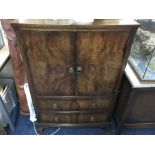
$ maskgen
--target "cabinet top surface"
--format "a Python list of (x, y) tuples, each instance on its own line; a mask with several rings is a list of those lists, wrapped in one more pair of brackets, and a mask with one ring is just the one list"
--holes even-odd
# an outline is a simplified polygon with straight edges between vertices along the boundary
[(80, 22), (75, 20), (69, 19), (20, 19), (18, 22), (20, 23), (12, 23), (12, 25), (17, 25), (29, 27), (42, 27), (56, 27), (54, 26), (61, 27), (78, 28), (82, 27), (95, 28), (100, 28), (110, 26), (136, 26), (136, 28), (139, 24), (133, 20), (128, 20), (110, 19), (101, 19), (87, 20), (84, 21), (84, 20)]

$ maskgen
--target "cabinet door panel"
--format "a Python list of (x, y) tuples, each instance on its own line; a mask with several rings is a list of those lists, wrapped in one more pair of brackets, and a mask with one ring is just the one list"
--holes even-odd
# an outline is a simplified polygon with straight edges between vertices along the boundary
[(77, 76), (77, 95), (100, 95), (109, 94), (113, 93), (119, 77), (123, 61), (124, 51), (125, 45), (129, 35), (129, 32), (112, 32), (107, 31), (103, 32), (81, 32), (77, 33), (77, 43), (76, 47), (77, 47), (76, 53), (77, 57), (77, 66), (79, 66), (81, 70), (79, 74)]
[(74, 89), (74, 76), (72, 75), (68, 75), (69, 68), (73, 66), (74, 66), (73, 53), (73, 47), (72, 38), (73, 34), (69, 32), (54, 32), (38, 31), (24, 30), (26, 31), (22, 31), (22, 37), (24, 44), (24, 53), (26, 58), (28, 67), (29, 68), (33, 86), (38, 95), (73, 95)]

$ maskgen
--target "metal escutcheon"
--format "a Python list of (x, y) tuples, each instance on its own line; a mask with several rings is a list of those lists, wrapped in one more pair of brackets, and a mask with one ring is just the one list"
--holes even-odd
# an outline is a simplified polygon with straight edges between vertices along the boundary
[(69, 67), (69, 69), (68, 74), (71, 75), (75, 74), (74, 69), (73, 67)]

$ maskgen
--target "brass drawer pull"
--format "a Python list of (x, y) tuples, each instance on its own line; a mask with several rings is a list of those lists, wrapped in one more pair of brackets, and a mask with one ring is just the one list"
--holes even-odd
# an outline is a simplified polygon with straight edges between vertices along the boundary
[(97, 107), (96, 103), (92, 103), (91, 108), (92, 109), (96, 109)]
[(59, 118), (57, 117), (55, 117), (54, 120), (54, 122), (58, 123), (59, 122)]
[(56, 103), (54, 103), (53, 106), (53, 110), (59, 109), (58, 108), (58, 107)]
[(95, 122), (95, 120), (94, 116), (91, 116), (90, 119), (91, 122)]

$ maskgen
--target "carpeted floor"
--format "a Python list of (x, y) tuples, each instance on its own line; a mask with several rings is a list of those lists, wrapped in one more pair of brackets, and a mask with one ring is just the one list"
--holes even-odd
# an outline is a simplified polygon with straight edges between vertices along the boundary
[[(102, 128), (60, 128), (60, 130), (54, 135), (115, 135), (116, 133), (114, 125), (113, 124), (113, 129), (110, 131), (108, 131)], [(29, 116), (26, 116), (20, 115), (17, 122), (16, 126), (16, 130), (15, 131), (11, 131), (8, 127), (7, 130), (7, 134), (10, 135), (36, 135), (36, 132), (35, 134), (33, 123), (29, 120)], [(149, 129), (145, 128), (147, 129), (125, 129), (122, 131), (122, 135), (155, 135), (155, 129)], [(45, 129), (44, 133), (45, 135), (49, 135), (51, 134), (59, 128), (51, 128), (49, 129)]]

